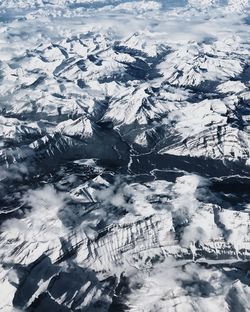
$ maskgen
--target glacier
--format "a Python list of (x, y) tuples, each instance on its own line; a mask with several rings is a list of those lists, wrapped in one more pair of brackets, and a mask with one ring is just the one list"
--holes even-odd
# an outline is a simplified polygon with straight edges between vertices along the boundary
[(250, 4), (248, 0), (51, 0), (1, 0), (0, 5), (0, 277), (0, 311), (7, 312), (24, 311), (142, 312), (200, 311), (250, 312), (250, 53)]

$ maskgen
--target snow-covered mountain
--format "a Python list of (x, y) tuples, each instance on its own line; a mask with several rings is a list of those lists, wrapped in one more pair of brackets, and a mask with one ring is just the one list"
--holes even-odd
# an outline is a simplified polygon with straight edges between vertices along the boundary
[(250, 110), (249, 1), (100, 1), (53, 1), (24, 1), (4, 0), (0, 4), (0, 223), (0, 311), (13, 311), (122, 311), (250, 311), (249, 265), (250, 253), (250, 170)]

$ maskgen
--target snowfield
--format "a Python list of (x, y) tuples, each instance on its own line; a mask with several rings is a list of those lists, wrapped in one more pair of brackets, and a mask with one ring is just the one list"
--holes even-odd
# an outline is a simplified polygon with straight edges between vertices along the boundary
[(1, 0), (0, 5), (0, 311), (57, 312), (61, 311), (106, 312), (178, 312), (196, 311), (201, 312), (250, 312), (250, 39), (250, 3), (246, 0), (166, 0), (162, 1), (90, 0)]

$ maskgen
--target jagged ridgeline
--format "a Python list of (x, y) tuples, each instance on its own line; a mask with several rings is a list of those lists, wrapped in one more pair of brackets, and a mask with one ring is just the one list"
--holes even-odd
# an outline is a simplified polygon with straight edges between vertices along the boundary
[(168, 1), (89, 1), (81, 0), (25, 1), (3, 0), (0, 6), (0, 311), (17, 311), (152, 312), (157, 311), (250, 312), (250, 263), (250, 192), (250, 112), (249, 1), (190, 0)]

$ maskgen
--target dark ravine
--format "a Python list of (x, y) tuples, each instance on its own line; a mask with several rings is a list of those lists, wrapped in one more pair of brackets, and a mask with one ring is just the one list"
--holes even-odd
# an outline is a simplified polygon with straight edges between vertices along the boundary
[(248, 1), (205, 1), (200, 0), (174, 1), (113, 1), (41, 0), (27, 1), (3, 0), (0, 6), (0, 311), (54, 312), (152, 312), (156, 311), (241, 312), (250, 311), (250, 279), (249, 272), (250, 250), (250, 145), (249, 6)]

